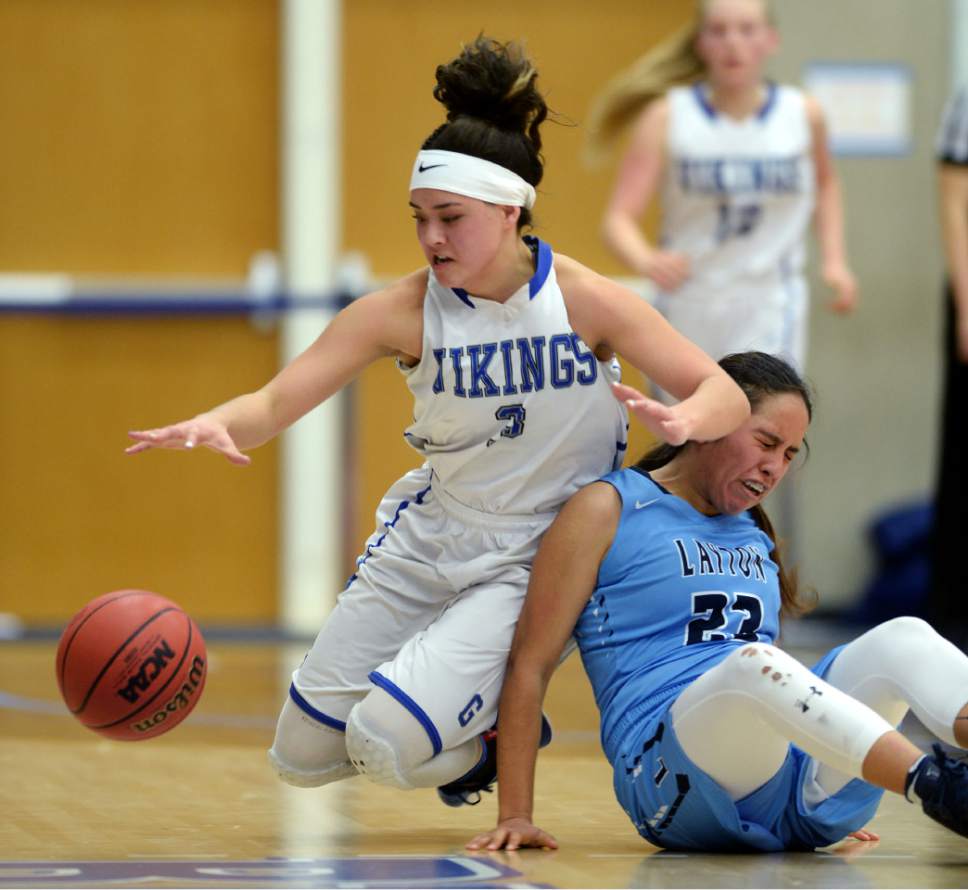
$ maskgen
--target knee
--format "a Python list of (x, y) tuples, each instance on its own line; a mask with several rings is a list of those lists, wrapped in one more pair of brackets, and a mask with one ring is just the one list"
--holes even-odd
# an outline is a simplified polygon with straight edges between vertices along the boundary
[(299, 787), (316, 787), (357, 774), (347, 756), (343, 733), (336, 729), (319, 723), (304, 714), (287, 700), (280, 715), (273, 743), (268, 752), (269, 762), (281, 780), (291, 785)]
[(905, 639), (930, 639), (938, 635), (929, 623), (920, 618), (909, 616), (902, 616), (891, 619), (876, 626), (870, 632), (874, 634), (895, 635)]
[(385, 731), (379, 722), (371, 719), (363, 702), (354, 706), (347, 720), (346, 733), (346, 746), (350, 761), (357, 772), (377, 784), (408, 790), (415, 787), (408, 779), (398, 741)]
[(934, 645), (940, 637), (932, 626), (922, 619), (910, 616), (902, 616), (884, 622), (867, 632), (872, 642), (877, 642), (883, 651), (883, 655), (893, 660), (898, 659), (917, 658), (926, 648)]
[(754, 684), (760, 688), (763, 682), (785, 684), (790, 677), (789, 656), (778, 648), (762, 643), (752, 643), (735, 650), (721, 662), (717, 669), (723, 672), (730, 686), (748, 688)]

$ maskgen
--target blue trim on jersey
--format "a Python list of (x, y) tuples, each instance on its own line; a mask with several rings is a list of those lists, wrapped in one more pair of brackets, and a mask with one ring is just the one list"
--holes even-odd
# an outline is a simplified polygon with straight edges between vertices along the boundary
[(703, 112), (712, 120), (716, 120), (718, 116), (716, 109), (709, 103), (702, 88), (702, 84), (697, 82), (692, 86), (692, 91), (695, 98)]
[(424, 728), (430, 739), (433, 749), (433, 756), (438, 755), (442, 750), (442, 743), (440, 735), (433, 722), (423, 709), (406, 693), (395, 684), (377, 671), (373, 671), (367, 676), (373, 684), (383, 689), (408, 710)]
[[(763, 104), (755, 114), (756, 121), (764, 121), (776, 105), (779, 90), (776, 83), (768, 80), (766, 84), (767, 93)], [(697, 81), (692, 87), (693, 94), (702, 110), (712, 120), (719, 119), (719, 113), (709, 101), (703, 89), (703, 83)]]
[(335, 718), (329, 716), (314, 707), (299, 693), (294, 684), (291, 684), (289, 691), (290, 697), (293, 701), (302, 711), (315, 720), (327, 726), (342, 732), (346, 732), (346, 723)]
[(471, 308), (476, 308), (470, 298), (467, 291), (461, 288), (452, 288), (452, 290), (459, 299)]
[(772, 81), (767, 81), (767, 96), (762, 107), (756, 115), (756, 119), (761, 122), (765, 120), (776, 105), (779, 90), (776, 83)]
[(536, 255), (536, 271), (529, 283), (529, 299), (533, 299), (544, 285), (552, 267), (553, 254), (550, 245), (533, 236), (525, 236), (524, 240)]
[[(529, 279), (529, 299), (533, 299), (544, 285), (552, 268), (553, 254), (550, 245), (536, 237), (527, 235), (523, 239), (535, 256), (535, 274)], [(470, 308), (476, 308), (467, 291), (461, 288), (450, 288), (455, 295)]]

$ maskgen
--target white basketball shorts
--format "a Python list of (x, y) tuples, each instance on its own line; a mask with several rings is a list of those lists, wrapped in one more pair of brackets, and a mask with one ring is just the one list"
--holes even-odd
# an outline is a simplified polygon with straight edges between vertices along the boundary
[(506, 515), (482, 513), (459, 503), (442, 490), (428, 467), (409, 472), (388, 491), (377, 510), (377, 526), (358, 562), (357, 569), (300, 667), (294, 672), (290, 696), (303, 711), (326, 725), (344, 730), (349, 710), (375, 686), (384, 689), (412, 713), (428, 734), (435, 754), (471, 739), (494, 724), (508, 653), (539, 540), (555, 514)]

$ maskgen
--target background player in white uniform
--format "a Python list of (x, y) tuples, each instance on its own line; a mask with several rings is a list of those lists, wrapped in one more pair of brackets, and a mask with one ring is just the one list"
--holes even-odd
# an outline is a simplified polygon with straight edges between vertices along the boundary
[(810, 395), (791, 365), (762, 352), (727, 356), (721, 363), (746, 391), (754, 411), (747, 423), (718, 442), (659, 447), (633, 468), (613, 473), (580, 491), (562, 509), (540, 546), (514, 640), (500, 706), (498, 828), (474, 838), (469, 847), (556, 846), (555, 840), (532, 823), (534, 756), (542, 697), (563, 646), (574, 632), (600, 710), (602, 746), (613, 767), (615, 795), (644, 838), (669, 849), (775, 852), (823, 847), (859, 830), (874, 813), (884, 788), (920, 800), (927, 815), (968, 836), (968, 763), (946, 759), (939, 745), (930, 759), (894, 729), (910, 706), (928, 728), (950, 744), (968, 747), (968, 658), (919, 619), (897, 617), (827, 654), (811, 671), (775, 646), (781, 609), (800, 609), (794, 585), (780, 563), (761, 499), (781, 480), (802, 444), (811, 413)]
[[(779, 41), (765, 0), (703, 0), (696, 25), (653, 50), (606, 89), (592, 114), (591, 137), (606, 145), (634, 118), (633, 133), (603, 222), (605, 242), (632, 270), (653, 280), (659, 289), (656, 305), (673, 325), (717, 359), (731, 352), (754, 349), (784, 356), (802, 371), (806, 352), (807, 290), (802, 274), (805, 232), (815, 207), (824, 280), (837, 291), (831, 309), (848, 313), (856, 303), (856, 287), (845, 256), (841, 194), (827, 146), (820, 105), (797, 89), (764, 81), (762, 66)], [(651, 246), (640, 229), (640, 218), (661, 187), (661, 246)]]
[(337, 315), (318, 340), (261, 389), (170, 427), (132, 433), (135, 453), (150, 447), (195, 448), (204, 444), (242, 465), (251, 460), (241, 452), (267, 441), (355, 377), (370, 361), (395, 356), (415, 397), (415, 419), (406, 436), (427, 460), (393, 486), (377, 510), (377, 526), (349, 583), (293, 680), (269, 758), (286, 782), (318, 786), (360, 772), (379, 782), (406, 788), (446, 785), (461, 778), (470, 786), (487, 750), (481, 735), (493, 725), (505, 662), (536, 544), (556, 510), (573, 491), (615, 466), (625, 445), (626, 417), (620, 401), (629, 392), (616, 383), (616, 351), (684, 401), (671, 408), (637, 397), (629, 406), (660, 438), (670, 442), (716, 438), (740, 424), (750, 410), (744, 394), (710, 359), (631, 293), (536, 240), (521, 238), (542, 174), (539, 128), (548, 110), (535, 85), (536, 70), (517, 48), (480, 38), (438, 71), (435, 97), (447, 107), (448, 120), (427, 139), (413, 167), (410, 196), (419, 241), (429, 266), (355, 302)]

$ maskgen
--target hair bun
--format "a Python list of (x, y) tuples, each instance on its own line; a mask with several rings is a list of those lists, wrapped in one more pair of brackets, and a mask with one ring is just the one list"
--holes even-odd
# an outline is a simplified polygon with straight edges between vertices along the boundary
[(535, 84), (537, 71), (520, 46), (513, 42), (504, 44), (481, 35), (472, 44), (463, 47), (460, 55), (448, 64), (437, 66), (434, 97), (446, 107), (448, 122), (462, 115), (483, 120), (502, 129), (526, 132), (534, 141), (538, 124), (547, 116), (547, 107)]

